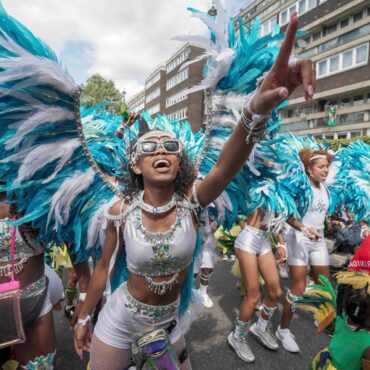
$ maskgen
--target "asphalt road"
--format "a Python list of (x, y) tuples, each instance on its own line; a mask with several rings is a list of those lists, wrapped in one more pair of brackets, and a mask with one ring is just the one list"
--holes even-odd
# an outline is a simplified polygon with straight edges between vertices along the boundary
[[(280, 348), (275, 352), (265, 348), (249, 333), (249, 342), (256, 357), (256, 361), (252, 364), (246, 364), (237, 357), (227, 343), (227, 337), (233, 326), (241, 300), (239, 290), (235, 288), (236, 278), (230, 274), (231, 262), (227, 261), (218, 261), (210, 283), (209, 293), (214, 302), (214, 307), (205, 311), (198, 320), (194, 322), (191, 329), (186, 337), (188, 349), (193, 370), (210, 370), (219, 369), (236, 370), (240, 369), (279, 370), (307, 370), (312, 360), (318, 351), (328, 344), (330, 338), (325, 334), (317, 334), (316, 329), (313, 324), (312, 315), (298, 310), (293, 320), (291, 329), (300, 345), (301, 350), (300, 354), (292, 354)], [(59, 311), (55, 316), (58, 349), (55, 365), (55, 370), (86, 370), (87, 356), (82, 362), (73, 351), (72, 333), (69, 329), (69, 322)], [(282, 308), (279, 304), (279, 310), (275, 314), (273, 321), (274, 327), (277, 327)], [(285, 279), (281, 281), (286, 289), (288, 280)]]

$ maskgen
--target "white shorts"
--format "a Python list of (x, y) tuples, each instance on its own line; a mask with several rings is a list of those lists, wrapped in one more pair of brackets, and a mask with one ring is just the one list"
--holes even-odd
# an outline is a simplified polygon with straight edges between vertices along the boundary
[(235, 241), (234, 247), (239, 249), (256, 255), (256, 256), (260, 256), (265, 254), (271, 251), (271, 246), (268, 232), (252, 227), (246, 224), (241, 232), (238, 236)]
[(325, 239), (320, 239), (317, 241), (312, 241), (304, 236), (303, 233), (296, 230), (291, 230), (286, 238), (287, 252), (288, 256), (287, 259), (288, 265), (297, 266), (306, 266), (310, 265), (319, 266), (329, 266), (329, 257), (328, 250), (326, 244)]
[(194, 264), (194, 272), (195, 274), (199, 273), (200, 269), (205, 268), (213, 269), (214, 267), (215, 245), (213, 233), (212, 235), (207, 237), (203, 244), (201, 253), (200, 254), (197, 258), (196, 262)]
[(94, 334), (102, 341), (112, 347), (124, 349), (131, 349), (131, 345), (136, 342), (138, 338), (152, 331), (167, 328), (174, 319), (177, 323), (169, 335), (171, 343), (174, 343), (181, 339), (182, 334), (178, 318), (179, 300), (171, 304), (163, 306), (154, 306), (143, 304), (135, 299), (128, 291), (126, 283), (116, 289), (104, 306), (99, 315), (97, 323), (94, 330)]

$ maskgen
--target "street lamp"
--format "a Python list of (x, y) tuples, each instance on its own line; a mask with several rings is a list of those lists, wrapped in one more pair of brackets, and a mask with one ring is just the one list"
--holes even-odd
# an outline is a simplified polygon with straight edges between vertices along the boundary
[(212, 6), (208, 11), (208, 15), (214, 17), (218, 16), (217, 15), (217, 9), (213, 3)]
[(126, 102), (125, 97), (127, 93), (124, 88), (122, 91), (122, 104), (125, 105), (126, 105)]

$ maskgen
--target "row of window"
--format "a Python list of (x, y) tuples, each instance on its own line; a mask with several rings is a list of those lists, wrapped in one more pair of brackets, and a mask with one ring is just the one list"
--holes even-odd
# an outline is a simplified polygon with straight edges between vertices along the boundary
[(317, 46), (302, 53), (300, 53), (300, 58), (310, 58), (321, 53), (328, 51), (345, 44), (358, 39), (358, 38), (366, 36), (370, 34), (370, 24), (366, 24), (342, 35), (334, 38)]
[[(370, 8), (364, 8), (355, 13), (340, 20), (340, 21), (316, 31), (303, 39), (306, 44), (309, 44), (318, 40), (321, 38), (347, 26), (353, 24), (362, 19), (370, 16)], [(368, 25), (363, 26), (336, 38), (319, 45), (318, 47), (308, 50), (300, 54), (303, 58), (308, 58), (313, 56), (320, 52), (323, 52), (332, 48), (340, 45), (359, 37), (364, 36), (369, 34)]]
[(280, 110), (280, 118), (283, 119), (287, 118), (300, 117), (302, 118), (313, 113), (324, 112), (328, 112), (330, 107), (334, 106), (338, 108), (348, 108), (354, 106), (358, 106), (366, 104), (370, 104), (370, 92), (368, 93), (359, 93), (355, 95), (351, 96), (342, 97), (337, 99), (332, 99), (328, 100), (322, 99), (318, 101), (315, 105), (308, 107), (299, 107), (295, 109)]
[(160, 96), (160, 88), (158, 88), (149, 93), (146, 97), (146, 103), (148, 103), (153, 100), (159, 96)]
[(136, 113), (137, 112), (139, 112), (143, 110), (145, 106), (144, 107), (144, 102), (139, 104), (138, 105), (132, 106), (130, 110)]
[(160, 105), (159, 103), (155, 105), (148, 109), (146, 110), (148, 111), (150, 115), (152, 115), (159, 112), (160, 110)]
[(317, 73), (317, 78), (322, 78), (331, 75), (363, 65), (367, 64), (369, 51), (368, 48), (369, 44), (367, 43), (351, 49), (350, 49), (329, 57), (321, 60), (317, 61), (316, 65)]
[(173, 113), (169, 114), (168, 115), (169, 118), (172, 119), (182, 120), (187, 118), (187, 114), (188, 108), (186, 107)]
[(188, 59), (190, 55), (191, 50), (190, 48), (186, 48), (186, 50), (184, 51), (178, 56), (168, 64), (167, 64), (166, 68), (167, 72), (168, 73), (174, 69), (179, 65)]
[(173, 95), (166, 99), (166, 107), (169, 107), (174, 105), (181, 101), (186, 100), (188, 96), (187, 94), (183, 95), (182, 93), (184, 90), (180, 92), (174, 95)]
[(145, 86), (147, 87), (145, 88), (149, 88), (150, 87), (160, 80), (160, 72), (159, 72), (149, 80), (147, 81)]
[(179, 72), (173, 77), (167, 81), (166, 86), (166, 90), (169, 90), (180, 83), (188, 79), (189, 75), (189, 68), (187, 67)]

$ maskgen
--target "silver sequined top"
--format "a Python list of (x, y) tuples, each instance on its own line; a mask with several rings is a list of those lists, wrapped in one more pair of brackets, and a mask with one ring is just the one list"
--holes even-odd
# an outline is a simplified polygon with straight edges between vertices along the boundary
[[(27, 239), (27, 244), (23, 239), (17, 227), (16, 229), (15, 240), (15, 261), (22, 261), (24, 263), (30, 258), (37, 255), (43, 253), (43, 248), (37, 243), (29, 238), (30, 240)], [(11, 253), (10, 249), (11, 241), (11, 228), (5, 221), (7, 220), (0, 220), (0, 263), (3, 264), (11, 262)]]
[(129, 271), (138, 275), (154, 277), (159, 276), (168, 276), (183, 271), (191, 264), (196, 243), (197, 234), (193, 223), (192, 212), (189, 208), (177, 206), (176, 210), (177, 214), (176, 220), (170, 229), (165, 232), (157, 233), (152, 233), (145, 229), (142, 223), (142, 213), (139, 207), (132, 210), (127, 217), (124, 230), (124, 238), (127, 256), (127, 264)]

